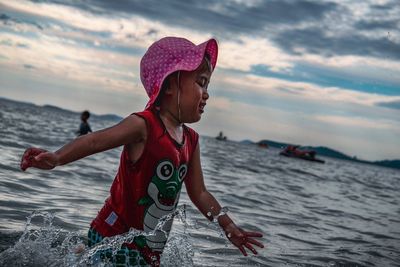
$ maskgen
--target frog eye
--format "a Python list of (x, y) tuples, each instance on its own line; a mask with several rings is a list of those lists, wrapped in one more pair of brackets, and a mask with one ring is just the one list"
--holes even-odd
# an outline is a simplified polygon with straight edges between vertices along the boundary
[(172, 163), (169, 161), (163, 161), (157, 166), (156, 173), (159, 179), (160, 178), (162, 180), (168, 180), (172, 176), (174, 171), (174, 167)]
[(183, 180), (187, 173), (187, 166), (184, 164), (180, 166), (178, 172), (178, 178), (180, 182)]

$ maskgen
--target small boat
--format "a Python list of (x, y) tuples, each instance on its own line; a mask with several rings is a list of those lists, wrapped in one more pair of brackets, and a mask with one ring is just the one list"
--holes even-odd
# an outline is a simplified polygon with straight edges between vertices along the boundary
[(284, 150), (279, 153), (283, 156), (297, 158), (310, 161), (321, 163), (325, 163), (325, 161), (321, 159), (315, 157), (316, 153), (315, 151), (311, 150), (303, 151), (298, 149), (298, 146), (287, 146)]

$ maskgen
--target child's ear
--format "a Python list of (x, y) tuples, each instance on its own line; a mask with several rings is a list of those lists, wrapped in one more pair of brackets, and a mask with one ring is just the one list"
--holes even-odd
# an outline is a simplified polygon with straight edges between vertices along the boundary
[(177, 75), (171, 75), (167, 78), (169, 79), (168, 84), (170, 85), (166, 88), (165, 93), (167, 95), (172, 95), (174, 90), (177, 88)]

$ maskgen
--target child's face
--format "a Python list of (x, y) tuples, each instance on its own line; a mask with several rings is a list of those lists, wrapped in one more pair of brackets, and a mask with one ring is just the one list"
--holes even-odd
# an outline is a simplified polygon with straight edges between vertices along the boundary
[(88, 117), (87, 115), (83, 114), (81, 116), (81, 120), (83, 121), (87, 121)]
[(209, 97), (207, 90), (208, 85), (211, 77), (211, 72), (202, 64), (197, 70), (191, 72), (187, 72), (181, 71), (180, 78), (180, 85), (181, 89), (180, 96), (181, 121), (185, 123), (193, 123), (199, 121), (204, 110), (206, 102)]

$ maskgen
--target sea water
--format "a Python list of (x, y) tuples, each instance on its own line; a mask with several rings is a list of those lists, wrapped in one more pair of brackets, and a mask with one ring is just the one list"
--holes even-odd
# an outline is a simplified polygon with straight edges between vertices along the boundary
[[(205, 218), (190, 201), (183, 186), (178, 211), (186, 216), (177, 214), (161, 262), (163, 266), (381, 266), (400, 266), (400, 171), (393, 169), (327, 158), (324, 164), (282, 157), (277, 149), (265, 149), (229, 141), (218, 141), (210, 137), (201, 136), (200, 143), (203, 171), (207, 188), (221, 203), (229, 209), (228, 213), (240, 227), (246, 230), (262, 232), (265, 249), (258, 249), (259, 255), (245, 257), (229, 242), (219, 227)], [(117, 170), (121, 148), (97, 154), (51, 171), (29, 169), (26, 173), (19, 170), (20, 158), (27, 147), (33, 146), (54, 150), (76, 137), (75, 132), (79, 126), (79, 114), (50, 107), (43, 107), (0, 99), (0, 266), (87, 266), (98, 248), (88, 249), (86, 236), (91, 221), (103, 204)], [(100, 130), (118, 122), (109, 118), (93, 116), (88, 120), (93, 130)], [(103, 244), (103, 247), (118, 247), (122, 241), (138, 234), (134, 231)]]

